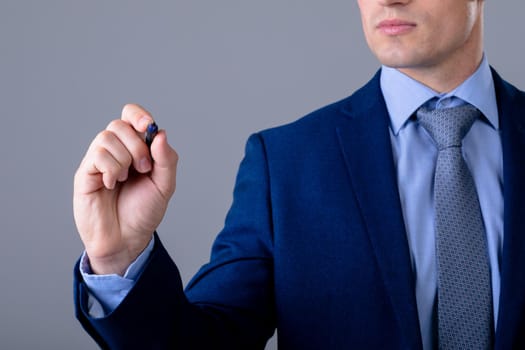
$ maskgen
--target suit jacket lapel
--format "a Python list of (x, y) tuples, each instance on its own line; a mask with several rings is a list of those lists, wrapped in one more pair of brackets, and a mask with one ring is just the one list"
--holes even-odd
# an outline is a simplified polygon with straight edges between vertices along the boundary
[(355, 195), (360, 206), (380, 270), (402, 333), (406, 340), (407, 348), (414, 349), (421, 348), (421, 340), (415, 296), (415, 283), (411, 267), (408, 245), (400, 203), (389, 135), (389, 118), (379, 86), (379, 72), (371, 82), (353, 95), (342, 110), (347, 116), (337, 130)]
[(502, 349), (522, 347), (518, 346), (525, 324), (523, 313), (525, 309), (525, 169), (525, 98), (523, 94), (505, 82), (493, 71), (494, 80), (496, 89), (502, 137), (504, 186), (504, 239), (501, 266), (501, 285), (499, 313), (497, 322), (496, 347)]

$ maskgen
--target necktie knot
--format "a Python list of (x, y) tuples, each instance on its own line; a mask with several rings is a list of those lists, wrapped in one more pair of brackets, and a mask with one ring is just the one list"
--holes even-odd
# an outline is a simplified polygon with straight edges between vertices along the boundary
[(469, 130), (476, 119), (480, 117), (480, 112), (476, 108), (468, 104), (457, 107), (431, 110), (425, 107), (421, 107), (417, 112), (417, 117), (421, 126), (423, 126), (433, 139), (440, 150), (451, 147), (461, 147), (462, 140)]

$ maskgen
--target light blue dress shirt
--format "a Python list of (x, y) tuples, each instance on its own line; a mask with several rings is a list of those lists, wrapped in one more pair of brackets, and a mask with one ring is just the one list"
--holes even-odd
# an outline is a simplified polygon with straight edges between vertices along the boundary
[[(433, 348), (435, 328), (436, 269), (434, 237), (433, 177), (437, 153), (437, 149), (429, 135), (411, 118), (419, 107), (427, 102), (431, 108), (446, 108), (469, 102), (481, 111), (485, 118), (476, 121), (463, 141), (463, 154), (475, 181), (486, 230), (492, 281), (493, 301), (495, 320), (498, 312), (500, 288), (500, 266), (503, 241), (503, 177), (502, 154), (496, 98), (491, 71), (485, 56), (478, 70), (459, 87), (447, 94), (439, 94), (391, 67), (381, 67), (381, 87), (391, 119), (390, 132), (394, 160), (397, 171), (397, 179), (411, 257), (412, 266), (416, 282), (416, 298), (424, 350)], [(101, 317), (115, 309), (125, 297), (134, 284), (153, 248), (153, 239), (146, 249), (128, 269), (123, 278), (117, 275), (91, 275), (87, 255), (83, 255), (80, 266), (83, 277), (91, 293), (88, 304), (92, 317)]]
[(95, 317), (102, 317), (110, 313), (116, 309), (132, 288), (143, 269), (154, 246), (154, 239), (152, 238), (146, 248), (128, 268), (122, 277), (116, 274), (104, 275), (97, 275), (92, 273), (87, 254), (84, 252), (81, 258), (80, 266), (80, 270), (84, 280), (89, 290), (88, 307), (90, 316)]
[(487, 236), (488, 252), (490, 267), (495, 321), (498, 315), (500, 287), (500, 269), (503, 240), (503, 162), (498, 112), (492, 74), (485, 56), (478, 70), (457, 88), (447, 94), (439, 94), (395, 69), (383, 67), (381, 73), (381, 87), (390, 117), (390, 133), (394, 160), (397, 172), (397, 179), (416, 285), (415, 293), (424, 350), (432, 349), (436, 327), (435, 306), (437, 286), (437, 273), (435, 247), (433, 188), (433, 177), (438, 151), (432, 139), (412, 116), (420, 106), (426, 103), (431, 108), (445, 108), (470, 103), (481, 111), (484, 117), (475, 122), (463, 141), (463, 155), (474, 179), (479, 199)]

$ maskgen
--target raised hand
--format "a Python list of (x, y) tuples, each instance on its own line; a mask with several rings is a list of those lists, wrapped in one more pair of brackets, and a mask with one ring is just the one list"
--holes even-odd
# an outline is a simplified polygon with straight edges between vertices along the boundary
[(106, 128), (97, 135), (89, 147), (75, 175), (74, 184), (74, 214), (76, 225), (88, 255), (93, 272), (99, 274), (123, 274), (128, 266), (146, 247), (164, 215), (169, 201), (175, 190), (178, 155), (168, 143), (165, 131), (160, 130), (151, 145), (151, 154), (143, 139), (143, 134), (147, 127), (153, 120), (150, 114), (140, 106), (130, 104), (123, 108), (121, 119), (112, 121)]

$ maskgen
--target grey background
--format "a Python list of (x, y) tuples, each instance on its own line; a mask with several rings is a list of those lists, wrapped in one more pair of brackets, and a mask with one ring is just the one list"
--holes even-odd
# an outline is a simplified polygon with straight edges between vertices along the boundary
[[(207, 259), (213, 238), (222, 226), (224, 215), (230, 203), (234, 178), (247, 136), (254, 131), (291, 121), (318, 107), (344, 97), (367, 81), (379, 65), (369, 52), (362, 36), (356, 1), (270, 0), (259, 1), (237, 0), (112, 1), (108, 0), (77, 1), (1, 0), (0, 5), (0, 103), (1, 122), (0, 224), (0, 349), (93, 349), (97, 346), (82, 330), (73, 315), (71, 283), (73, 265), (82, 250), (72, 217), (71, 203), (73, 174), (91, 139), (112, 119), (118, 117), (123, 103), (136, 102), (148, 107), (162, 127), (168, 130), (170, 140), (180, 154), (178, 189), (159, 231), (165, 244), (178, 264), (185, 283)], [(487, 2), (486, 49), (490, 62), (511, 82), (525, 87), (523, 26), (521, 21), (525, 5), (521, 0)], [(267, 348), (276, 349), (273, 341)]]

